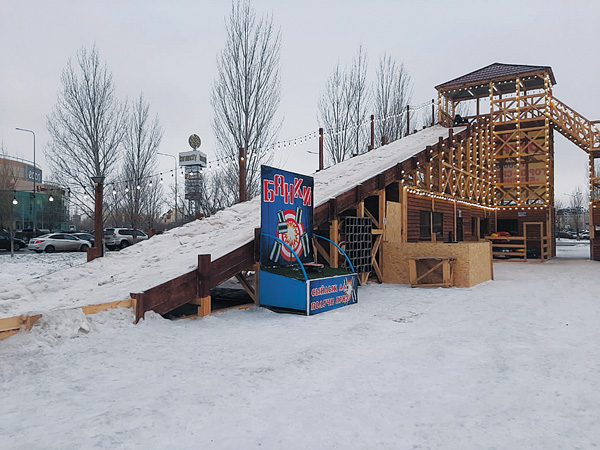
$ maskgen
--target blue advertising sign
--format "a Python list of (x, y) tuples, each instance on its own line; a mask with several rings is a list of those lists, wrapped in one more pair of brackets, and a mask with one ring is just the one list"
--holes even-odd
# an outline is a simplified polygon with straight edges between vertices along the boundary
[(356, 274), (350, 274), (341, 276), (319, 279), (310, 281), (309, 289), (308, 314), (311, 315), (330, 310), (350, 304), (357, 303), (357, 278)]
[(314, 181), (312, 177), (298, 174), (262, 165), (261, 170), (262, 199), (261, 204), (261, 265), (266, 266), (281, 266), (298, 264), (295, 257), (286, 246), (271, 236), (275, 236), (289, 246), (298, 256), (302, 262), (312, 262), (314, 258), (311, 245), (313, 224), (313, 199)]

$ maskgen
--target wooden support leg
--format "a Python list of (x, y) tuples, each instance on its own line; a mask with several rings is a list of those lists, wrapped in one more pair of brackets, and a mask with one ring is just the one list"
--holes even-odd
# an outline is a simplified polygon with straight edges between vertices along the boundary
[(198, 306), (198, 315), (199, 317), (203, 317), (209, 315), (211, 312), (211, 296), (209, 295), (210, 296), (198, 298), (200, 299), (199, 300), (200, 306)]

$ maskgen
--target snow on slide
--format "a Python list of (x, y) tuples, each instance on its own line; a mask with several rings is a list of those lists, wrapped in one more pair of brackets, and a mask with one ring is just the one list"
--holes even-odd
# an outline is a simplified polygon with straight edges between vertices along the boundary
[[(41, 313), (54, 310), (129, 299), (130, 293), (142, 292), (193, 270), (197, 267), (197, 255), (211, 253), (213, 261), (254, 239), (254, 229), (260, 225), (260, 198), (256, 197), (250, 201), (232, 206), (208, 218), (192, 222), (137, 244), (123, 251), (107, 253), (105, 257), (80, 266), (70, 268), (37, 278), (28, 278), (9, 286), (0, 295), (0, 318)], [(315, 206), (322, 204), (383, 171), (409, 158), (448, 135), (448, 129), (441, 126), (434, 126), (314, 174), (315, 182)]]

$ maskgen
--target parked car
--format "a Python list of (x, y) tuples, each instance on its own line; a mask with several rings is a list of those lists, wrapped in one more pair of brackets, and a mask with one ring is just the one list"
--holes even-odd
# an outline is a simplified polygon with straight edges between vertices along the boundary
[(590, 239), (590, 235), (589, 231), (582, 231), (581, 233), (580, 231), (579, 238), (582, 239), (588, 240)]
[[(0, 233), (0, 248), (5, 250), (10, 251), (11, 246), (10, 244), (11, 240), (9, 236)], [(13, 247), (14, 251), (18, 251), (22, 248), (26, 248), (27, 244), (24, 240), (14, 237), (13, 238)]]
[(51, 233), (36, 238), (32, 238), (29, 242), (29, 248), (39, 253), (44, 252), (51, 253), (55, 251), (80, 251), (84, 252), (91, 247), (91, 243), (89, 241), (80, 239), (72, 235), (64, 233)]
[(69, 234), (83, 240), (89, 241), (92, 245), (93, 247), (94, 243), (94, 237), (91, 233), (85, 232), (68, 232), (68, 234)]
[(566, 231), (558, 231), (556, 234), (556, 238), (576, 239), (576, 234), (571, 233)]
[(130, 228), (108, 228), (104, 230), (104, 239), (106, 247), (110, 250), (122, 249), (142, 240), (147, 240), (148, 236), (143, 230), (134, 230)]

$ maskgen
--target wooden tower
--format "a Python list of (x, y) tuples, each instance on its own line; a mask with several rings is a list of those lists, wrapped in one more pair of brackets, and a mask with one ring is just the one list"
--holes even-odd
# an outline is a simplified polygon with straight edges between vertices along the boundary
[[(496, 209), (496, 229), (528, 240), (528, 248), (537, 248), (542, 260), (555, 253), (554, 242), (554, 128), (590, 155), (590, 223), (600, 223), (600, 180), (598, 173), (600, 154), (600, 132), (594, 123), (586, 119), (553, 96), (551, 87), (556, 83), (551, 67), (495, 63), (437, 86), (438, 96), (438, 121), (447, 126), (453, 126), (460, 103), (474, 100), (476, 104), (476, 115), (465, 118), (471, 123), (486, 116), (491, 138), (489, 144), (490, 161), (493, 174), (493, 192), (491, 203)], [(592, 257), (600, 260), (600, 229), (592, 239)], [(486, 109), (485, 113), (481, 113), (482, 100)]]

